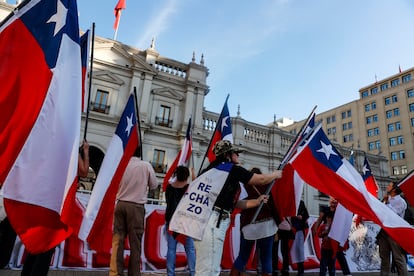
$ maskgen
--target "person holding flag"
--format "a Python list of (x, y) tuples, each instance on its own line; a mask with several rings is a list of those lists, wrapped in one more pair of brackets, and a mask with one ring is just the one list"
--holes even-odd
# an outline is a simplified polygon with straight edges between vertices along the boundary
[[(251, 172), (239, 165), (239, 154), (241, 150), (234, 147), (230, 141), (224, 140), (220, 140), (214, 146), (213, 151), (216, 157), (215, 161), (210, 164), (204, 173), (191, 183), (189, 189), (180, 202), (174, 214), (170, 223), (170, 230), (188, 235), (195, 238), (196, 256), (196, 275), (200, 276), (213, 275), (220, 275), (221, 269), (220, 265), (223, 251), (223, 245), (226, 233), (230, 223), (230, 216), (234, 208), (246, 209), (259, 206), (262, 201), (266, 203), (269, 197), (268, 195), (260, 195), (257, 199), (247, 200), (239, 200), (239, 196), (241, 191), (240, 182), (249, 185), (265, 185), (282, 176), (282, 171), (278, 170), (267, 174), (256, 174)], [(195, 211), (198, 215), (194, 216)]]
[[(381, 275), (387, 275), (390, 271), (390, 255), (392, 251), (392, 258), (398, 271), (398, 275), (407, 275), (407, 266), (405, 253), (399, 244), (382, 229), (381, 229), (377, 236), (377, 243), (379, 246), (379, 252), (381, 260), (381, 270), (380, 268)], [(405, 211), (407, 207), (407, 203), (405, 201), (401, 196), (402, 191), (401, 190), (396, 183), (391, 182), (387, 187), (387, 195), (383, 198), (383, 203), (399, 216), (404, 218)]]

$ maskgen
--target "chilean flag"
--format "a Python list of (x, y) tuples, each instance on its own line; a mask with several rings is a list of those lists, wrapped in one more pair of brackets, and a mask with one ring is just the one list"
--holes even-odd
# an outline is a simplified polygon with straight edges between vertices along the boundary
[(88, 80), (87, 73), (89, 69), (90, 47), (91, 35), (91, 31), (87, 30), (80, 38), (81, 55), (82, 85), (82, 112), (86, 112), (87, 111), (88, 101), (88, 96), (86, 92), (88, 87)]
[[(303, 187), (305, 183), (302, 179), (288, 162), (283, 168), (283, 173), (282, 178), (276, 180), (271, 190), (273, 201), (280, 217), (289, 217), (296, 216), (303, 191)], [(296, 151), (299, 145), (303, 143), (310, 132), (315, 126), (315, 114), (313, 111), (303, 126), (286, 155), (282, 163), (286, 163), (288, 158)]]
[(165, 191), (167, 187), (168, 183), (174, 182), (174, 180), (172, 176), (177, 166), (179, 166), (187, 164), (190, 158), (192, 151), (192, 146), (191, 121), (191, 117), (189, 120), (185, 139), (181, 149), (178, 154), (176, 158), (165, 175), (162, 187), (163, 191)]
[(289, 162), (305, 182), (322, 192), (332, 196), (347, 209), (354, 213), (360, 214), (369, 220), (371, 220), (382, 228), (398, 243), (410, 254), (414, 254), (414, 243), (408, 241), (414, 237), (414, 228), (409, 225), (406, 221), (395, 213), (388, 207), (367, 191), (362, 177), (350, 163), (340, 155), (340, 154), (330, 142), (320, 126), (318, 126), (303, 147), (291, 158)]
[(210, 163), (214, 161), (216, 158), (215, 154), (213, 152), (213, 148), (216, 143), (217, 142), (221, 140), (227, 140), (233, 143), (232, 127), (231, 122), (231, 118), (229, 114), (229, 111), (227, 103), (228, 97), (227, 97), (219, 118), (214, 132), (208, 148), (207, 151), (207, 157)]
[(109, 253), (112, 245), (112, 237), (113, 215), (118, 188), (122, 177), (128, 163), (133, 154), (139, 145), (139, 139), (134, 98), (132, 93), (128, 100), (117, 127), (114, 135), (109, 145), (99, 172), (89, 201), (84, 216), (78, 235), (80, 239), (88, 242), (90, 248), (100, 252), (105, 252)]
[(378, 189), (379, 189), (376, 181), (372, 173), (370, 166), (368, 162), (367, 157), (365, 157), (362, 172), (362, 176), (366, 187), (369, 193), (371, 193), (373, 196), (378, 197)]
[(398, 185), (403, 192), (404, 194), (404, 198), (411, 204), (409, 205), (414, 205), (414, 170), (413, 170), (405, 177), (398, 183)]
[(66, 210), (65, 203), (73, 202), (75, 193), (70, 191), (76, 190), (81, 107), (81, 73), (78, 16), (76, 0), (33, 0), (20, 7), (0, 28), (0, 80), (2, 84), (0, 106), (2, 114), (0, 118), (0, 182), (3, 186), (4, 204), (9, 220), (28, 251), (35, 254), (51, 249), (71, 235), (72, 229), (61, 215)]

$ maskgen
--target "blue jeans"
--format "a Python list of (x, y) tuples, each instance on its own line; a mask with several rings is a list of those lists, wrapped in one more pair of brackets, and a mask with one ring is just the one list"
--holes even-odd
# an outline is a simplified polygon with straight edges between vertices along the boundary
[[(167, 242), (168, 249), (167, 252), (167, 275), (170, 276), (174, 276), (175, 274), (176, 253), (176, 249), (178, 241), (167, 231), (166, 230)], [(195, 276), (195, 249), (193, 240), (191, 237), (187, 237), (184, 246), (187, 258), (187, 262), (189, 271), (191, 276)], [(166, 225), (166, 229), (168, 229), (168, 225)]]
[(257, 241), (257, 247), (259, 250), (261, 266), (261, 272), (264, 273), (268, 273), (268, 274), (272, 273), (272, 249), (274, 236), (271, 236), (257, 240), (258, 241), (252, 240), (246, 240), (243, 235), (243, 233), (241, 233), (240, 247), (239, 254), (234, 263), (234, 267), (239, 271), (245, 271), (245, 266), (247, 263), (254, 245)]

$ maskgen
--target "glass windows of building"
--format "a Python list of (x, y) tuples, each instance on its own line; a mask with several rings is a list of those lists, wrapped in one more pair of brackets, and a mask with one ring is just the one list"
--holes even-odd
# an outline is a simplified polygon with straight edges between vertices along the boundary
[(385, 105), (387, 105), (391, 104), (391, 97), (386, 97), (384, 100)]
[(407, 98), (409, 98), (414, 97), (414, 89), (411, 89), (407, 90)]
[(387, 110), (386, 113), (386, 117), (387, 119), (391, 118), (393, 113), (392, 110)]
[(372, 118), (373, 117), (369, 116), (367, 117), (366, 118), (366, 124), (371, 124), (372, 122)]
[(165, 151), (164, 150), (154, 149), (153, 158), (152, 162), (151, 163), (156, 173), (165, 173), (166, 166), (164, 166)]
[(375, 140), (375, 145), (377, 149), (380, 149), (381, 148), (381, 144), (379, 140), (377, 140), (376, 142)]
[(410, 103), (412, 104), (409, 104), (409, 110), (410, 112), (414, 112), (414, 103)]
[(95, 100), (95, 102), (92, 102), (92, 110), (98, 112), (106, 114), (108, 114), (110, 106), (108, 105), (109, 93), (110, 92), (98, 89), (96, 93)]
[(391, 87), (395, 87), (399, 85), (400, 80), (398, 79), (394, 79), (392, 80), (391, 81)]
[(170, 119), (171, 113), (171, 107), (164, 105), (160, 105), (158, 115), (156, 118), (156, 124), (160, 126), (168, 127), (172, 127), (172, 120)]
[(342, 112), (341, 114), (341, 118), (344, 119), (346, 118), (346, 112)]
[(397, 143), (400, 144), (404, 144), (404, 137), (402, 136), (398, 136), (397, 139)]
[(378, 87), (375, 87), (371, 88), (371, 94), (373, 95), (378, 93)]
[(361, 92), (361, 98), (365, 98), (368, 97), (369, 93), (367, 89), (366, 91)]
[(374, 128), (374, 135), (379, 135), (380, 133), (379, 127), (375, 127), (377, 128)]
[(365, 107), (365, 112), (367, 112), (371, 110), (371, 104), (366, 104)]
[(393, 175), (399, 175), (400, 174), (400, 170), (399, 166), (395, 166), (391, 169), (393, 169)]
[(401, 174), (407, 174), (408, 170), (407, 172), (407, 166), (406, 165), (402, 165), (401, 168)]
[(391, 146), (395, 146), (397, 143), (397, 141), (396, 137), (393, 137), (389, 138), (389, 145)]
[(411, 74), (407, 74), (407, 75), (402, 76), (402, 82), (405, 83), (410, 81), (411, 79)]
[(393, 123), (387, 125), (388, 132), (393, 132), (395, 130), (394, 125)]
[(368, 149), (370, 150), (374, 150), (375, 148), (375, 143), (373, 142), (369, 142), (368, 145)]
[(397, 130), (401, 130), (402, 128), (401, 122), (397, 121), (399, 122), (395, 122), (395, 129)]
[(347, 113), (348, 118), (350, 118), (352, 115), (352, 111), (350, 110), (348, 110)]
[(352, 126), (352, 121), (350, 122), (348, 122), (348, 129), (352, 129), (353, 125)]
[(398, 160), (398, 152), (391, 152), (391, 160)]
[(401, 159), (405, 159), (405, 152), (406, 151), (402, 150), (400, 151), (399, 152), (399, 158)]
[(414, 118), (409, 119), (411, 120), (411, 126), (413, 126), (414, 128)]
[(400, 114), (399, 108), (396, 108), (393, 110), (394, 116), (399, 116)]
[(381, 87), (381, 91), (383, 91), (387, 89), (388, 89), (388, 83), (383, 83), (382, 85), (381, 83), (380, 89)]
[(371, 109), (374, 110), (376, 109), (376, 102), (372, 102), (371, 105)]
[(394, 103), (398, 102), (398, 98), (397, 95), (393, 95), (392, 97), (391, 95), (392, 101)]
[(374, 136), (374, 132), (373, 129), (368, 129), (367, 132), (367, 136), (369, 137)]

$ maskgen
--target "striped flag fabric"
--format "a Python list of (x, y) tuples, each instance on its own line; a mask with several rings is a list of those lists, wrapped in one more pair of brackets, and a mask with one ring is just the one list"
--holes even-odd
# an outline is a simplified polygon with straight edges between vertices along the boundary
[(210, 163), (214, 161), (216, 157), (213, 152), (213, 148), (216, 143), (220, 140), (227, 140), (233, 143), (232, 127), (231, 122), (231, 118), (229, 114), (228, 103), (227, 105), (228, 98), (229, 97), (227, 97), (220, 115), (214, 132), (208, 148), (206, 153), (208, 159)]
[(86, 112), (87, 111), (88, 101), (88, 93), (85, 92), (88, 91), (88, 85), (89, 81), (88, 74), (90, 62), (91, 40), (91, 31), (87, 30), (80, 38), (81, 55), (82, 85), (82, 112)]
[(398, 183), (399, 188), (401, 189), (404, 194), (404, 198), (410, 203), (410, 205), (414, 206), (414, 170), (411, 171), (411, 172)]
[(46, 251), (56, 246), (72, 234), (73, 230), (64, 214), (73, 201), (77, 186), (77, 171), (81, 108), (81, 73), (78, 16), (76, 0), (33, 0), (24, 2), (0, 27), (0, 57), (2, 64), (0, 68), (0, 80), (2, 84), (2, 99), (0, 103), (1, 116), (0, 121), (0, 183), (3, 187), (5, 209), (10, 222), (28, 251), (34, 254)]
[(82, 221), (78, 235), (80, 239), (88, 242), (90, 248), (100, 252), (110, 253), (112, 238), (113, 216), (115, 205), (116, 196), (121, 179), (131, 157), (139, 145), (138, 124), (135, 107), (135, 103), (133, 94), (131, 94), (127, 102), (115, 132), (109, 145), (101, 166)]
[(366, 187), (369, 193), (371, 193), (373, 196), (378, 197), (378, 192), (379, 188), (377, 183), (372, 173), (367, 157), (365, 155), (364, 162), (364, 163), (362, 171), (362, 176)]
[(188, 124), (186, 132), (186, 136), (181, 149), (178, 154), (174, 161), (165, 175), (162, 187), (162, 190), (165, 191), (167, 187), (168, 183), (174, 182), (173, 175), (174, 172), (177, 167), (177, 166), (186, 165), (188, 162), (191, 156), (192, 150), (192, 142), (191, 119), (190, 117)]
[[(286, 164), (283, 168), (283, 173), (282, 178), (276, 180), (271, 190), (272, 197), (277, 211), (280, 217), (291, 217), (296, 216), (303, 191), (303, 187), (305, 183), (289, 163), (286, 163), (286, 159), (281, 162)], [(313, 111), (298, 134), (289, 151), (294, 151), (291, 153), (288, 152), (284, 157), (287, 158), (296, 150), (299, 145), (303, 143), (310, 132), (315, 126), (315, 114)]]
[(305, 144), (289, 161), (305, 182), (314, 187), (320, 191), (333, 197), (347, 209), (352, 212), (359, 214), (377, 224), (385, 231), (410, 254), (414, 254), (414, 243), (406, 242), (414, 236), (414, 228), (409, 225), (404, 219), (400, 217), (388, 207), (367, 191), (362, 177), (350, 163), (344, 158), (341, 155), (331, 143), (319, 125)]

